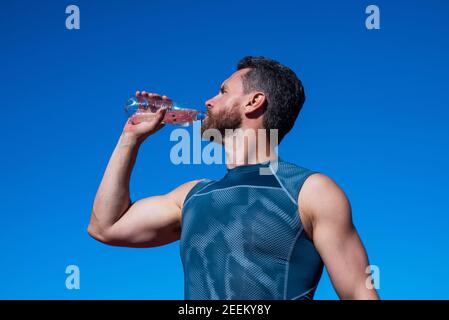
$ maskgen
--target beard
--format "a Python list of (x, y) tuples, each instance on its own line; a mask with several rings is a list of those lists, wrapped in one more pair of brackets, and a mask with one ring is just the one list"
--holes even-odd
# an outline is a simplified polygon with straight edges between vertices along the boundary
[[(225, 129), (230, 129), (234, 130), (240, 128), (242, 122), (242, 118), (239, 112), (236, 105), (231, 108), (224, 108), (220, 111), (215, 113), (208, 111), (206, 119), (203, 122), (201, 126), (201, 137), (205, 131), (209, 129), (215, 129), (219, 131), (222, 138), (225, 138)], [(210, 140), (211, 141), (215, 140), (214, 139), (213, 135)], [(223, 141), (215, 141), (221, 143)]]

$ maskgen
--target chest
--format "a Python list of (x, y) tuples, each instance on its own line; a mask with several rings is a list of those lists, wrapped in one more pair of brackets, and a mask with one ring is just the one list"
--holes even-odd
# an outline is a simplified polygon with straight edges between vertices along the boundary
[(270, 254), (276, 253), (283, 258), (288, 250), (288, 244), (294, 240), (301, 226), (296, 207), (281, 188), (237, 186), (239, 187), (225, 188), (196, 194), (190, 198), (183, 208), (181, 236), (181, 248), (189, 248), (194, 247), (202, 252), (208, 249), (212, 252), (252, 251)]

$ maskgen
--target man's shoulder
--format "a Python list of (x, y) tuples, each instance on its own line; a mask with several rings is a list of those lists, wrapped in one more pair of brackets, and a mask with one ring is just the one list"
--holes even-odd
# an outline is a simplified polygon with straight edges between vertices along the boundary
[(318, 172), (309, 176), (304, 183), (301, 191), (298, 197), (298, 204), (302, 210), (312, 215), (333, 213), (333, 212), (340, 208), (345, 209), (350, 209), (350, 203), (343, 189), (330, 177), (322, 173)]
[(210, 179), (206, 178), (202, 178), (202, 179), (193, 180), (185, 184), (186, 186), (185, 192), (185, 196), (183, 200), (183, 205), (196, 193), (214, 181)]
[(320, 172), (315, 172), (308, 177), (304, 184), (303, 188), (305, 192), (312, 194), (316, 196), (324, 196), (334, 194), (339, 194), (344, 193), (341, 187), (329, 176)]
[(287, 178), (303, 179), (303, 186), (304, 188), (307, 184), (307, 188), (317, 191), (330, 192), (339, 190), (343, 191), (336, 182), (329, 176), (317, 170), (302, 166), (279, 158), (278, 165), (278, 170), (275, 174), (284, 176)]
[(342, 188), (329, 176), (319, 171), (308, 168), (279, 158), (277, 175), (292, 195), (301, 211), (306, 212), (330, 212), (332, 208), (349, 208), (350, 206), (348, 198)]
[(279, 157), (277, 160), (272, 162), (272, 167), (274, 167), (274, 169), (277, 169), (275, 173), (279, 175), (288, 177), (292, 178), (296, 176), (307, 176), (311, 174), (318, 172), (308, 167), (303, 166), (284, 159)]
[(304, 183), (310, 176), (318, 172), (308, 168), (285, 160), (278, 157), (278, 160), (271, 163), (271, 167), (274, 174), (284, 189), (291, 195), (292, 199), (296, 202), (299, 193), (302, 188)]
[(204, 179), (197, 179), (189, 181), (186, 182), (178, 186), (174, 189), (167, 193), (166, 196), (173, 200), (177, 205), (180, 208), (182, 208), (184, 204), (188, 197), (192, 194), (201, 186), (211, 180), (206, 179), (202, 178)]

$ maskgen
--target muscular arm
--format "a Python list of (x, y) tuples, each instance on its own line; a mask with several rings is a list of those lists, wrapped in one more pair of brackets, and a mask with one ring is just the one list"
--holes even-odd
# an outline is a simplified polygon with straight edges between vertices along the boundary
[(151, 197), (139, 200), (130, 206), (117, 221), (109, 225), (99, 227), (101, 223), (94, 210), (92, 211), (91, 222), (88, 228), (89, 234), (96, 239), (104, 243), (115, 246), (138, 247), (152, 247), (159, 246), (179, 240), (180, 236), (180, 228), (182, 205), (187, 194), (191, 189), (199, 180), (195, 180), (184, 184), (164, 195)]
[(326, 267), (335, 290), (341, 299), (379, 299), (375, 289), (369, 289), (366, 284), (369, 274), (365, 273), (366, 269), (369, 265), (368, 259), (365, 249), (352, 221), (350, 204), (344, 192), (329, 178), (321, 174), (314, 174), (307, 179), (303, 186), (298, 199), (299, 206), (305, 221), (305, 227), (313, 241)]
[[(97, 192), (92, 209), (88, 232), (93, 238), (110, 245), (136, 247), (151, 247), (166, 244), (178, 240), (180, 236), (180, 228), (182, 205), (187, 194), (199, 180), (191, 181), (180, 186), (167, 194), (143, 199), (132, 204), (129, 195), (129, 183), (131, 174), (140, 145), (146, 138), (154, 133), (163, 126), (161, 122), (164, 114), (164, 110), (159, 110), (155, 115), (153, 120), (136, 124), (128, 121), (110, 159)], [(169, 99), (155, 94), (150, 94), (154, 97), (162, 99)], [(143, 92), (142, 95), (151, 95)], [(138, 91), (135, 95), (141, 95)]]

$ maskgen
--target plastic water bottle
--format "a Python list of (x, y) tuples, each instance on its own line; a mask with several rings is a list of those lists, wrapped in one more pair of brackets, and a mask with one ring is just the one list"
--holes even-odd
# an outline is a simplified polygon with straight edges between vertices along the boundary
[(160, 99), (152, 97), (145, 97), (141, 96), (139, 97), (132, 97), (127, 100), (125, 106), (125, 111), (131, 119), (132, 124), (136, 124), (153, 119), (155, 113), (158, 109), (163, 108), (167, 109), (162, 123), (165, 123), (184, 126), (189, 126), (195, 121), (204, 119), (206, 115), (204, 111), (191, 108), (184, 108), (175, 102)]

